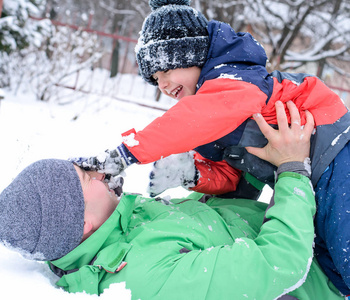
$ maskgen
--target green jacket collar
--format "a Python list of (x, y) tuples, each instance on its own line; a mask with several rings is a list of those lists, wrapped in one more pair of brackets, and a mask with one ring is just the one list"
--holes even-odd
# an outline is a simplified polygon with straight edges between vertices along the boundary
[(102, 226), (87, 239), (77, 247), (63, 257), (50, 263), (65, 271), (68, 270), (78, 269), (82, 266), (90, 264), (100, 250), (108, 246), (112, 242), (118, 241), (123, 242), (123, 234), (127, 228), (135, 205), (135, 201), (138, 196), (134, 194), (128, 194), (124, 193), (116, 209), (108, 219), (102, 225)]

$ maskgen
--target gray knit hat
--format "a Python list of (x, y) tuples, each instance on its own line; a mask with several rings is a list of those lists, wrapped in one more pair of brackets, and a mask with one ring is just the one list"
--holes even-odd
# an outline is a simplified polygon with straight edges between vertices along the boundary
[(209, 45), (209, 40), (207, 28), (207, 20), (202, 13), (189, 6), (191, 0), (150, 0), (149, 3), (152, 9), (151, 13), (145, 20), (135, 50), (140, 73), (144, 80), (156, 86), (157, 82), (153, 80), (152, 76), (155, 72), (179, 68), (186, 68), (194, 66), (203, 67), (207, 56)]
[(51, 159), (36, 161), (24, 169), (0, 195), (0, 241), (17, 250), (29, 258), (39, 260), (54, 260), (62, 257), (79, 245), (82, 239), (84, 222), (84, 199), (80, 180), (72, 162), (63, 160)]

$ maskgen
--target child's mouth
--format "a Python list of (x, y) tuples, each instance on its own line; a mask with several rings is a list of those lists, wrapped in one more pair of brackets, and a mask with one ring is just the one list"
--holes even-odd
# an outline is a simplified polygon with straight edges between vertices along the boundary
[(172, 95), (176, 98), (178, 98), (179, 94), (183, 88), (184, 87), (180, 86), (178, 87), (171, 92), (171, 96)]

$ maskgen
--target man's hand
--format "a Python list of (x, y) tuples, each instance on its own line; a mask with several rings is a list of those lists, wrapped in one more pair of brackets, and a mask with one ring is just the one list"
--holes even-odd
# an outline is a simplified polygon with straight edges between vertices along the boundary
[(268, 144), (264, 148), (246, 147), (247, 151), (252, 154), (277, 166), (277, 167), (284, 163), (295, 161), (303, 162), (310, 155), (310, 138), (314, 128), (314, 120), (312, 115), (309, 111), (305, 111), (306, 117), (306, 124), (303, 126), (300, 125), (300, 116), (297, 108), (292, 101), (287, 102), (287, 107), (288, 107), (291, 119), (291, 125), (289, 126), (283, 103), (280, 100), (275, 103), (278, 125), (279, 129), (277, 130), (273, 129), (264, 119), (261, 114), (257, 114), (253, 115), (254, 120), (256, 121), (261, 131), (268, 140)]

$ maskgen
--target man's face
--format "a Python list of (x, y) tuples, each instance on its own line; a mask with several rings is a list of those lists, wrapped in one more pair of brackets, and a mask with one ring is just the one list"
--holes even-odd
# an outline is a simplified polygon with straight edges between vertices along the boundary
[(110, 216), (112, 214), (119, 203), (118, 197), (115, 194), (113, 190), (109, 189), (108, 184), (104, 180), (105, 175), (94, 171), (85, 171), (78, 167), (74, 166), (77, 172), (81, 182), (84, 197), (85, 207), (85, 217), (84, 219), (85, 223), (84, 227), (87, 224), (91, 225), (91, 231), (89, 231), (89, 236), (101, 226)]
[(162, 93), (174, 99), (179, 100), (186, 96), (194, 95), (196, 91), (196, 85), (198, 81), (201, 71), (200, 67), (192, 67), (188, 68), (179, 68), (171, 70), (161, 71), (156, 72), (153, 76), (154, 80), (157, 80), (158, 86)]

